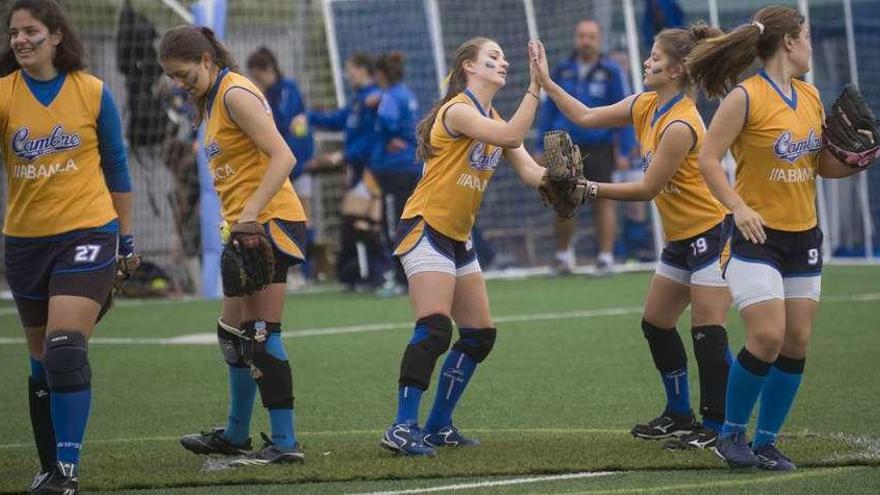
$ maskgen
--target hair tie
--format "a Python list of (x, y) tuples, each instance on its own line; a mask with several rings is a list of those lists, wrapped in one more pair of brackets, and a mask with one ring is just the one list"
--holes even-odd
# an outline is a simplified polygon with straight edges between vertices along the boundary
[(762, 35), (765, 29), (765, 27), (763, 23), (757, 21), (753, 21), (752, 24), (759, 28), (759, 35)]

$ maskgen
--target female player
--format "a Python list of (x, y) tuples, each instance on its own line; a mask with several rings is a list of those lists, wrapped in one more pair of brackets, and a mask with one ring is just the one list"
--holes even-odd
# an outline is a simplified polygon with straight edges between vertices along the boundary
[[(712, 446), (724, 420), (724, 396), (729, 368), (727, 334), (724, 325), (731, 300), (721, 274), (720, 257), (727, 241), (730, 223), (726, 218), (727, 212), (712, 196), (699, 172), (697, 158), (704, 136), (704, 126), (691, 95), (693, 84), (683, 62), (698, 41), (722, 32), (699, 23), (687, 29), (667, 29), (657, 35), (650, 55), (644, 62), (644, 83), (653, 90), (627, 97), (614, 105), (589, 109), (550, 79), (542, 46), (536, 44), (537, 70), (545, 91), (570, 120), (585, 127), (612, 127), (634, 124), (643, 157), (645, 176), (640, 182), (612, 183), (590, 183), (591, 196), (626, 201), (654, 200), (659, 211), (667, 242), (648, 291), (641, 325), (655, 365), (661, 376), (667, 399), (665, 410), (660, 416), (644, 424), (638, 424), (630, 431), (635, 437), (647, 439), (680, 438), (665, 445), (670, 448)], [(687, 354), (676, 328), (676, 322), (690, 303), (691, 307), (691, 334), (700, 375), (702, 425), (696, 421), (690, 406), (687, 371)]]
[(4, 229), (6, 274), (26, 336), (30, 355), (29, 401), (31, 420), (41, 468), (30, 489), (37, 493), (78, 493), (78, 464), (91, 404), (91, 371), (88, 358), (88, 343), (100, 311), (114, 284), (117, 254), (127, 256), (133, 254), (131, 186), (119, 115), (110, 93), (101, 81), (85, 71), (84, 48), (59, 5), (53, 0), (17, 0), (5, 16), (9, 44), (0, 56), (0, 120), (8, 193)]
[[(827, 178), (844, 177), (858, 171), (837, 161), (830, 152), (822, 149), (823, 107), (815, 87), (796, 78), (808, 72), (812, 46), (804, 17), (791, 7), (773, 6), (758, 10), (751, 23), (700, 44), (686, 61), (690, 74), (709, 96), (723, 96), (757, 56), (761, 61), (761, 70), (732, 89), (723, 100), (712, 121), (699, 157), (700, 168), (713, 194), (732, 212), (736, 226), (731, 243), (731, 258), (725, 269), (725, 279), (746, 327), (746, 343), (731, 367), (727, 389), (725, 422), (715, 450), (731, 467), (756, 466), (770, 470), (793, 470), (796, 465), (776, 448), (775, 439), (792, 405), (802, 377), (807, 349), (820, 294), (822, 231), (817, 227), (815, 173)], [(735, 189), (729, 184), (719, 161), (730, 147), (737, 164)], [(753, 406), (761, 395), (756, 435), (750, 446), (745, 432)]]
[[(533, 161), (522, 145), (539, 103), (537, 82), (532, 74), (528, 90), (512, 119), (505, 123), (492, 106), (493, 97), (505, 84), (509, 65), (500, 46), (488, 38), (474, 38), (461, 45), (456, 53), (446, 96), (434, 105), (429, 115), (418, 125), (419, 157), (425, 160), (425, 173), (406, 204), (398, 230), (395, 254), (399, 256), (408, 278), (411, 303), (416, 320), (415, 329), (401, 360), (397, 418), (381, 439), (381, 445), (394, 452), (412, 456), (435, 455), (434, 447), (476, 445), (478, 441), (463, 437), (452, 424), (453, 410), (479, 363), (489, 355), (495, 341), (496, 331), (490, 315), (485, 283), (470, 238), (470, 233), (485, 190), (504, 153), (524, 183), (534, 188), (540, 184), (545, 170)], [(459, 337), (443, 364), (435, 401), (423, 432), (418, 425), (418, 413), (421, 396), (428, 387), (437, 359), (448, 350), (451, 342), (453, 319), (459, 328)]]
[(180, 26), (170, 29), (160, 43), (160, 62), (168, 75), (189, 93), (199, 111), (199, 120), (206, 122), (205, 149), (224, 216), (232, 231), (266, 232), (273, 245), (275, 266), (271, 285), (249, 296), (225, 298), (217, 329), (219, 344), (229, 368), (230, 392), (230, 409), (227, 427), (185, 436), (180, 441), (186, 449), (198, 454), (247, 454), (251, 449), (249, 431), (255, 393), (259, 389), (264, 407), (268, 409), (272, 433), (261, 450), (249, 454), (232, 464), (260, 464), (302, 462), (304, 457), (298, 446), (294, 430), (293, 396), (291, 370), (281, 338), (281, 325), (287, 268), (302, 262), (306, 216), (288, 178), (296, 160), (275, 126), (267, 101), (254, 84), (239, 73), (231, 55), (207, 27)]

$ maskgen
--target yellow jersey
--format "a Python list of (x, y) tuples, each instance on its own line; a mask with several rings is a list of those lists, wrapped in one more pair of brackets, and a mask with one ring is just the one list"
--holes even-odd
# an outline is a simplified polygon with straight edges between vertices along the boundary
[(7, 206), (3, 234), (16, 237), (44, 237), (81, 229), (103, 226), (117, 217), (101, 166), (97, 125), (103, 90), (103, 81), (82, 71), (59, 74), (60, 87), (55, 97), (46, 105), (39, 101), (28, 86), (24, 73), (20, 69), (0, 79), (0, 128), (7, 183)]
[(745, 124), (730, 148), (737, 164), (735, 188), (746, 204), (761, 215), (770, 228), (785, 231), (804, 231), (817, 225), (815, 182), (822, 145), (822, 128), (824, 113), (817, 89), (808, 83), (793, 78), (791, 97), (786, 97), (761, 69), (759, 73), (743, 81), (739, 86), (747, 96)]
[(430, 132), (430, 142), (435, 154), (425, 162), (423, 175), (406, 204), (401, 219), (421, 217), (434, 229), (455, 240), (464, 242), (468, 239), (488, 183), (500, 162), (503, 151), (501, 147), (483, 143), (463, 135), (452, 133), (444, 123), (445, 111), (454, 104), (463, 104), (472, 106), (485, 116), (501, 121), (494, 108), (484, 109), (469, 90), (465, 90), (443, 105), (439, 110)]
[[(258, 187), (268, 168), (269, 157), (258, 148), (231, 117), (226, 106), (226, 94), (233, 88), (241, 88), (251, 93), (261, 101), (268, 113), (272, 113), (264, 96), (252, 82), (242, 75), (223, 69), (218, 76), (214, 86), (208, 96), (206, 113), (207, 117), (204, 141), (205, 152), (213, 178), (213, 184), (219, 196), (224, 220), (230, 224), (237, 221), (247, 201)], [(306, 217), (302, 205), (288, 179), (258, 216), (258, 222), (265, 223), (273, 218), (290, 221), (305, 221)]]
[(667, 241), (675, 241), (689, 238), (706, 231), (722, 222), (727, 211), (710, 192), (699, 170), (697, 159), (705, 134), (705, 127), (692, 98), (682, 93), (660, 107), (657, 92), (645, 92), (636, 96), (631, 107), (632, 120), (641, 149), (644, 171), (648, 168), (664, 133), (673, 122), (682, 122), (690, 128), (694, 136), (694, 143), (683, 162), (679, 165), (674, 174), (654, 200), (659, 212)]

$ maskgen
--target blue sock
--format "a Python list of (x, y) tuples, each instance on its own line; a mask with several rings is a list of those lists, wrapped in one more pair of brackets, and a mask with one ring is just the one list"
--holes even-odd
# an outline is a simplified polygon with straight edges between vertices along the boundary
[(36, 359), (30, 356), (31, 377), (38, 381), (45, 383), (47, 380), (46, 372), (44, 367), (42, 361)]
[(57, 461), (67, 463), (78, 464), (87, 421), (89, 416), (91, 399), (91, 388), (74, 392), (61, 392), (54, 390), (50, 393), (51, 414), (57, 445)]
[(715, 432), (716, 434), (721, 432), (723, 424), (722, 422), (704, 417), (702, 421), (703, 426)]
[(424, 391), (412, 386), (399, 387), (398, 400), (398, 410), (395, 423), (403, 423), (413, 425), (418, 424), (419, 408), (421, 398)]
[(674, 413), (680, 416), (689, 416), (692, 414), (690, 405), (688, 376), (687, 367), (681, 369), (669, 372), (660, 372), (666, 394), (667, 400), (666, 411)]
[[(289, 408), (278, 408), (268, 409), (271, 429), (272, 440), (275, 444), (284, 449), (290, 449), (294, 447), (297, 441), (295, 433), (294, 422), (295, 417), (293, 407)], [(279, 330), (271, 332), (267, 338), (266, 343), (266, 349), (268, 353), (277, 359), (284, 361), (288, 359)]]
[(762, 392), (755, 436), (753, 442), (753, 447), (757, 448), (774, 442), (792, 406), (802, 379), (805, 361), (804, 359), (793, 359), (780, 355), (771, 368), (767, 376)]
[(469, 356), (456, 349), (452, 349), (448, 354), (442, 366), (434, 403), (425, 426), (425, 431), (434, 432), (452, 424), (452, 413), (457, 403), (467, 386), (477, 367), (477, 362)]
[(251, 374), (251, 369), (231, 366), (227, 367), (229, 371), (229, 380), (230, 400), (228, 422), (223, 435), (233, 443), (242, 443), (248, 439), (250, 431), (250, 426), (257, 389), (257, 385)]
[(752, 410), (757, 399), (761, 392), (771, 364), (760, 360), (743, 347), (736, 360), (732, 365), (729, 373), (725, 403), (725, 420), (722, 430), (722, 436), (728, 436), (738, 431), (742, 432), (746, 430)]

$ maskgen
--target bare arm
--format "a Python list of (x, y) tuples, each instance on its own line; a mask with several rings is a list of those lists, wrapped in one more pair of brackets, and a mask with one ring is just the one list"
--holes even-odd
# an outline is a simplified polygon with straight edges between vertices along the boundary
[(268, 168), (259, 185), (247, 201), (239, 219), (240, 223), (255, 221), (266, 205), (283, 186), (296, 162), (291, 151), (279, 133), (271, 116), (264, 104), (253, 94), (242, 88), (235, 87), (226, 92), (224, 98), (231, 117), (252, 141), (258, 149), (269, 157)]
[(522, 182), (533, 188), (537, 188), (541, 182), (541, 180), (545, 173), (545, 168), (539, 165), (526, 150), (522, 145), (516, 148), (506, 149), (503, 156), (511, 163)]
[(633, 102), (638, 95), (631, 95), (612, 105), (593, 108), (587, 106), (566, 92), (551, 79), (549, 72), (549, 67), (543, 45), (539, 41), (529, 45), (530, 57), (530, 69), (537, 77), (542, 87), (566, 118), (577, 125), (583, 127), (618, 127), (633, 123), (630, 111)]
[(721, 159), (744, 127), (747, 108), (747, 98), (744, 90), (740, 88), (733, 90), (725, 97), (711, 122), (699, 156), (700, 170), (709, 188), (715, 197), (733, 213), (736, 225), (746, 239), (755, 243), (762, 243), (767, 238), (762, 226), (766, 224), (759, 214), (747, 206), (729, 182), (721, 164)]
[(695, 135), (691, 128), (683, 122), (673, 122), (666, 128), (655, 153), (643, 179), (637, 182), (613, 183), (600, 183), (598, 190), (598, 197), (626, 201), (645, 201), (650, 200), (657, 196), (670, 180), (695, 144)]
[(117, 214), (120, 228), (119, 235), (131, 235), (133, 227), (132, 224), (133, 194), (130, 192), (111, 192), (111, 197), (114, 209)]
[(866, 168), (858, 169), (860, 168), (851, 167), (846, 165), (839, 160), (827, 149), (823, 149), (819, 157), (819, 163), (818, 172), (821, 177), (826, 178), (843, 178), (848, 177), (866, 169)]
[(529, 88), (530, 93), (526, 94), (513, 117), (507, 122), (500, 121), (484, 116), (471, 105), (455, 104), (449, 107), (442, 116), (446, 128), (453, 133), (464, 135), (481, 142), (509, 149), (521, 146), (524, 139), (533, 122), (539, 103), (537, 96), (539, 89), (537, 85), (533, 83)]

